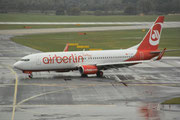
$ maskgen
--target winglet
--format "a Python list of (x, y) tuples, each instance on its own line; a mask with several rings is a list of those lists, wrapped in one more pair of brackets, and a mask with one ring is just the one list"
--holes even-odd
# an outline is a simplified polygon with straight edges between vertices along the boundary
[(66, 52), (67, 52), (69, 47), (69, 43), (67, 43), (63, 51)]
[(161, 52), (156, 60), (160, 60), (164, 54), (166, 49), (165, 47), (164, 50)]

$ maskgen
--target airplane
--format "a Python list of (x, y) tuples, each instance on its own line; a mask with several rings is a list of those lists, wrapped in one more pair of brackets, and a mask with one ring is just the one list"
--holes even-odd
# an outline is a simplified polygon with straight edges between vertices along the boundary
[(159, 16), (140, 43), (134, 46), (127, 49), (106, 50), (98, 51), (68, 51), (68, 43), (66, 46), (63, 52), (48, 52), (32, 54), (28, 55), (24, 57), (13, 65), (14, 67), (15, 68), (20, 70), (24, 73), (28, 74), (29, 78), (33, 78), (33, 72), (47, 71), (66, 72), (72, 71), (75, 70), (79, 70), (80, 73), (82, 77), (87, 77), (87, 75), (92, 74), (96, 74), (98, 78), (103, 76), (103, 71), (108, 69), (126, 67), (134, 65), (141, 63), (152, 62), (150, 61), (160, 60), (164, 54), (166, 50), (166, 48), (164, 48), (161, 52), (158, 48), (162, 29), (162, 25), (164, 21), (164, 16)]

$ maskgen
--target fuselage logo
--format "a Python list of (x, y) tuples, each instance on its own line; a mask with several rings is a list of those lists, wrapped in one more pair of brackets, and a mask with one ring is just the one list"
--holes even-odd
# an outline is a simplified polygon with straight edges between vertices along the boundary
[(58, 63), (56, 64), (66, 63), (64, 64), (69, 63), (77, 63), (85, 61), (84, 60), (83, 56), (74, 54), (72, 54), (69, 56), (58, 56), (55, 54), (54, 56), (48, 55), (50, 56), (44, 57), (42, 59), (43, 63), (46, 64), (53, 64)]
[(151, 30), (150, 39), (149, 38), (149, 43), (154, 46), (159, 44), (160, 34), (161, 28), (161, 24), (155, 24)]

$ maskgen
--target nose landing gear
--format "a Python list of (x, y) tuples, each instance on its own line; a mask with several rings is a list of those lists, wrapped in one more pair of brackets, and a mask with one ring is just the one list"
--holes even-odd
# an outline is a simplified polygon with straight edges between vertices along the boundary
[(34, 77), (33, 76), (32, 71), (24, 71), (22, 72), (28, 74), (28, 76), (30, 79)]
[(33, 78), (33, 74), (31, 73), (27, 76), (31, 79)]

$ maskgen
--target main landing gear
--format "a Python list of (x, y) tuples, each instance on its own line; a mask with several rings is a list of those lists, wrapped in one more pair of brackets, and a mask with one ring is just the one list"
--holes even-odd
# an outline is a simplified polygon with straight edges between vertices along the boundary
[[(103, 72), (101, 71), (99, 71), (96, 73), (97, 77), (103, 77)], [(81, 74), (81, 77), (88, 77), (88, 74)]]
[(99, 71), (96, 73), (97, 77), (103, 77), (103, 72), (101, 71)]
[(88, 75), (86, 74), (81, 74), (81, 77), (88, 77)]

